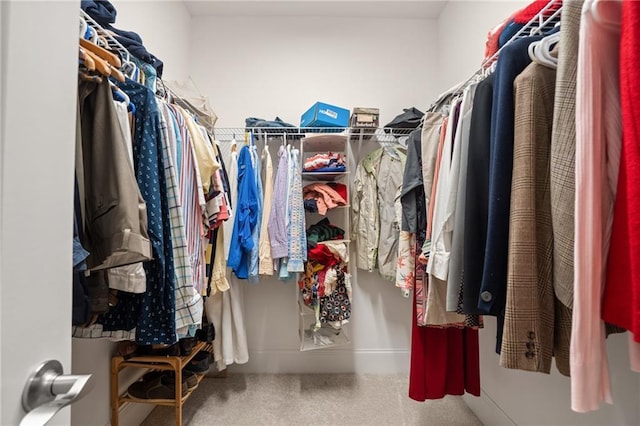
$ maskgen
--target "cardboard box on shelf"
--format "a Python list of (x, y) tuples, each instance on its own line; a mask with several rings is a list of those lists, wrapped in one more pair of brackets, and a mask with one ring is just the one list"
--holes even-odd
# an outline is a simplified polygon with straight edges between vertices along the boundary
[(379, 125), (379, 108), (372, 108), (354, 107), (350, 120), (350, 127), (357, 129), (353, 134), (363, 136), (364, 139), (370, 139)]
[(300, 127), (330, 127), (346, 128), (349, 124), (349, 110), (347, 109), (321, 102), (316, 102), (313, 106), (306, 111), (301, 117)]

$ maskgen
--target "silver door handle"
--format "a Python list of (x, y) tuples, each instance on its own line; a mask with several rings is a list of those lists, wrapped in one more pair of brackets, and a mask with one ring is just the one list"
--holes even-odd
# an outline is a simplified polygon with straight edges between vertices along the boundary
[(20, 423), (20, 426), (44, 426), (64, 407), (81, 398), (92, 390), (95, 384), (92, 375), (63, 375), (63, 369), (61, 363), (55, 360), (50, 360), (43, 363), (31, 374), (23, 391), (22, 398), (23, 408), (27, 413)]

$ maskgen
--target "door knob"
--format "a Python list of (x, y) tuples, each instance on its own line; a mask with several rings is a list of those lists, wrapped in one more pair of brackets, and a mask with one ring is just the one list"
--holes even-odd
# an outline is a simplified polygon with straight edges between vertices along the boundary
[(95, 384), (92, 375), (63, 375), (63, 369), (61, 363), (56, 360), (50, 360), (43, 363), (31, 374), (23, 391), (22, 398), (22, 405), (27, 414), (21, 421), (20, 426), (45, 426), (56, 413), (69, 404), (81, 398), (92, 390)]

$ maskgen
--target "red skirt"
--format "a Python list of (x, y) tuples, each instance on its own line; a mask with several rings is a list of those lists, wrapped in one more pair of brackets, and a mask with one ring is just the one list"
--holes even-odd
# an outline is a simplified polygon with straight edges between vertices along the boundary
[(411, 358), (409, 388), (409, 397), (417, 401), (424, 401), (430, 399), (440, 399), (447, 395), (462, 395), (466, 392), (476, 396), (480, 396), (479, 346), (477, 329), (448, 327), (446, 328), (418, 327), (417, 322), (415, 297), (414, 293), (412, 324)]

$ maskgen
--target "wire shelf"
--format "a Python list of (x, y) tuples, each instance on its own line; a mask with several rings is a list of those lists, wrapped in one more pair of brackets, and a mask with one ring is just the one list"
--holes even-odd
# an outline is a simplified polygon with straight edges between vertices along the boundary
[(220, 142), (229, 142), (234, 140), (239, 142), (245, 140), (245, 134), (252, 133), (254, 138), (261, 140), (272, 140), (280, 142), (284, 140), (296, 140), (321, 136), (327, 136), (334, 135), (347, 138), (351, 142), (363, 141), (378, 142), (397, 142), (399, 138), (405, 137), (417, 129), (413, 128), (373, 128), (369, 129), (351, 128), (304, 128), (294, 127), (272, 128), (253, 127), (251, 128), (212, 128), (212, 134), (214, 139)]
[(112, 33), (105, 29), (99, 24), (90, 16), (84, 10), (80, 9), (80, 18), (84, 19), (88, 26), (92, 27), (97, 33), (101, 37), (105, 40), (107, 44), (109, 49), (113, 51), (117, 51), (121, 56), (124, 61), (129, 62), (131, 57), (131, 55), (127, 49), (119, 42), (115, 38)]

